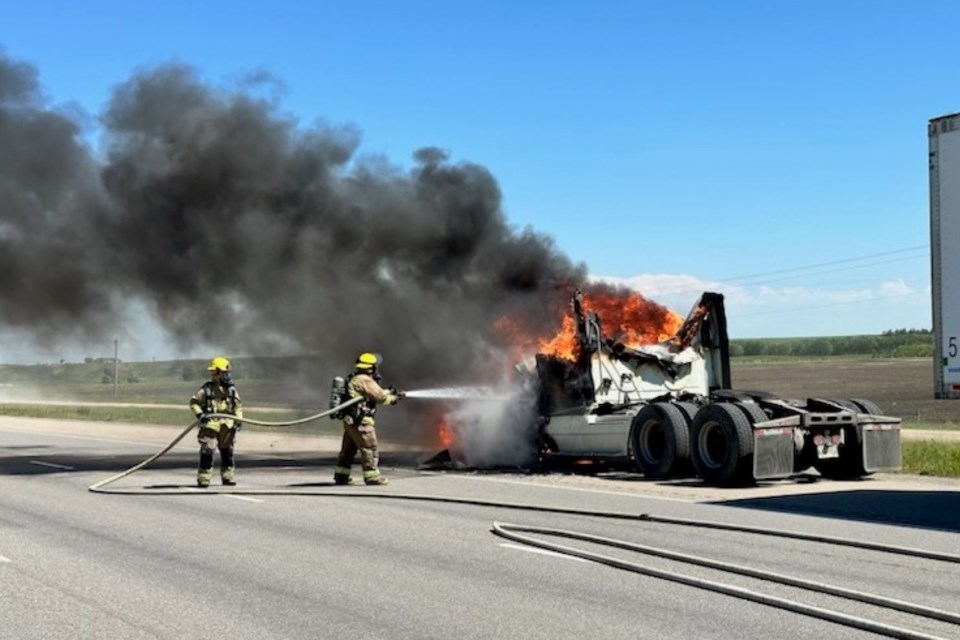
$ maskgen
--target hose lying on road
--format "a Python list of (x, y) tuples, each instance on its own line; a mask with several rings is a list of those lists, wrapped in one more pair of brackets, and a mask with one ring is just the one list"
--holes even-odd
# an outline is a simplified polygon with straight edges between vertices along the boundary
[[(164, 455), (180, 442), (193, 428), (200, 424), (201, 420), (197, 419), (187, 427), (171, 442), (163, 450), (121, 473), (89, 486), (88, 490), (92, 492), (109, 493), (114, 493), (114, 491), (103, 491), (103, 487), (146, 467), (151, 463)], [(315, 415), (291, 421), (277, 422), (267, 422), (244, 418), (243, 422), (260, 426), (276, 427), (293, 426), (313, 421), (330, 415), (361, 401), (362, 397), (356, 397), (328, 410)], [(237, 418), (232, 414), (210, 413), (206, 417), (219, 418)]]
[(877, 595), (761, 570), (594, 535), (552, 528), (494, 522), (492, 530), (494, 534), (524, 544), (634, 572), (745, 599), (896, 638), (907, 638), (928, 640), (935, 637), (834, 611), (824, 609), (738, 587), (657, 569), (523, 535), (519, 532), (535, 533), (584, 541), (627, 550), (759, 579), (866, 603), (919, 616), (960, 625), (960, 614)]

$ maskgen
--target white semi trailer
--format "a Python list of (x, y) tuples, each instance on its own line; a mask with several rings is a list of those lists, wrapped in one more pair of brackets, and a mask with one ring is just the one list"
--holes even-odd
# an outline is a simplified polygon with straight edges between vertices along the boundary
[(934, 397), (960, 399), (960, 114), (951, 114), (930, 120), (928, 126), (929, 148), (930, 224), (932, 303), (934, 342)]

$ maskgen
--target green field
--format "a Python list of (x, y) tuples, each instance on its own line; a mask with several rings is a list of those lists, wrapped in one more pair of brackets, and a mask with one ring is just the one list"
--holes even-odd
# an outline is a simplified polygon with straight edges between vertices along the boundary
[(928, 441), (910, 442), (903, 442), (903, 473), (944, 477), (960, 477), (960, 444)]

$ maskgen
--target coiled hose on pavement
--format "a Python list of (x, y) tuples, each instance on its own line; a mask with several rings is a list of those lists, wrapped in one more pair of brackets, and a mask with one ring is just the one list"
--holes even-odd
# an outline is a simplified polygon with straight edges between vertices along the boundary
[[(491, 530), (495, 535), (521, 543), (617, 568), (724, 594), (890, 637), (914, 640), (944, 640), (938, 637), (765, 594), (743, 588), (666, 571), (546, 541), (522, 533), (532, 533), (578, 540), (637, 552), (837, 596), (954, 624), (960, 625), (960, 614), (845, 588), (618, 540), (560, 529), (494, 522)], [(768, 528), (658, 516), (646, 513), (607, 512), (444, 496), (362, 491), (345, 491), (341, 489), (315, 490), (211, 488), (200, 491), (190, 488), (136, 489), (105, 489), (108, 485), (146, 467), (167, 453), (200, 423), (199, 419), (192, 423), (162, 450), (127, 470), (89, 486), (90, 492), (135, 495), (157, 495), (188, 494), (304, 495), (429, 501), (603, 518), (640, 521), (747, 533), (846, 546), (951, 563), (960, 564), (960, 555)], [(328, 416), (358, 402), (362, 398), (354, 398), (334, 408), (306, 418), (284, 422), (267, 422), (243, 418), (244, 422), (261, 426), (278, 427), (298, 425)], [(233, 418), (232, 414), (209, 414), (209, 417)]]

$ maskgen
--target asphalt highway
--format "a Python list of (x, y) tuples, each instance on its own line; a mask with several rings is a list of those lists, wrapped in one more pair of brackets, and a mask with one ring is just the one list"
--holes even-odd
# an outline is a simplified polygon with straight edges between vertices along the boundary
[[(536, 474), (418, 471), (428, 452), (385, 446), (382, 466), (393, 482), (387, 487), (332, 487), (331, 478), (336, 441), (329, 438), (240, 433), (236, 493), (193, 489), (197, 445), (189, 437), (153, 465), (107, 486), (132, 494), (97, 494), (88, 488), (142, 461), (179, 433), (174, 429), (0, 418), (0, 640), (191, 638), (265, 639), (366, 638), (374, 639), (609, 638), (866, 639), (883, 635), (662, 578), (632, 572), (508, 540), (491, 533), (494, 521), (572, 530), (773, 571), (960, 613), (960, 564), (785, 538), (630, 519), (538, 511), (506, 504), (744, 524), (960, 555), (960, 482), (884, 476), (855, 483), (829, 483), (806, 478), (726, 491), (690, 482), (653, 483), (628, 474)], [(553, 538), (557, 542), (671, 573), (722, 583), (915, 631), (922, 637), (959, 638), (960, 626), (710, 569), (584, 542)]]

